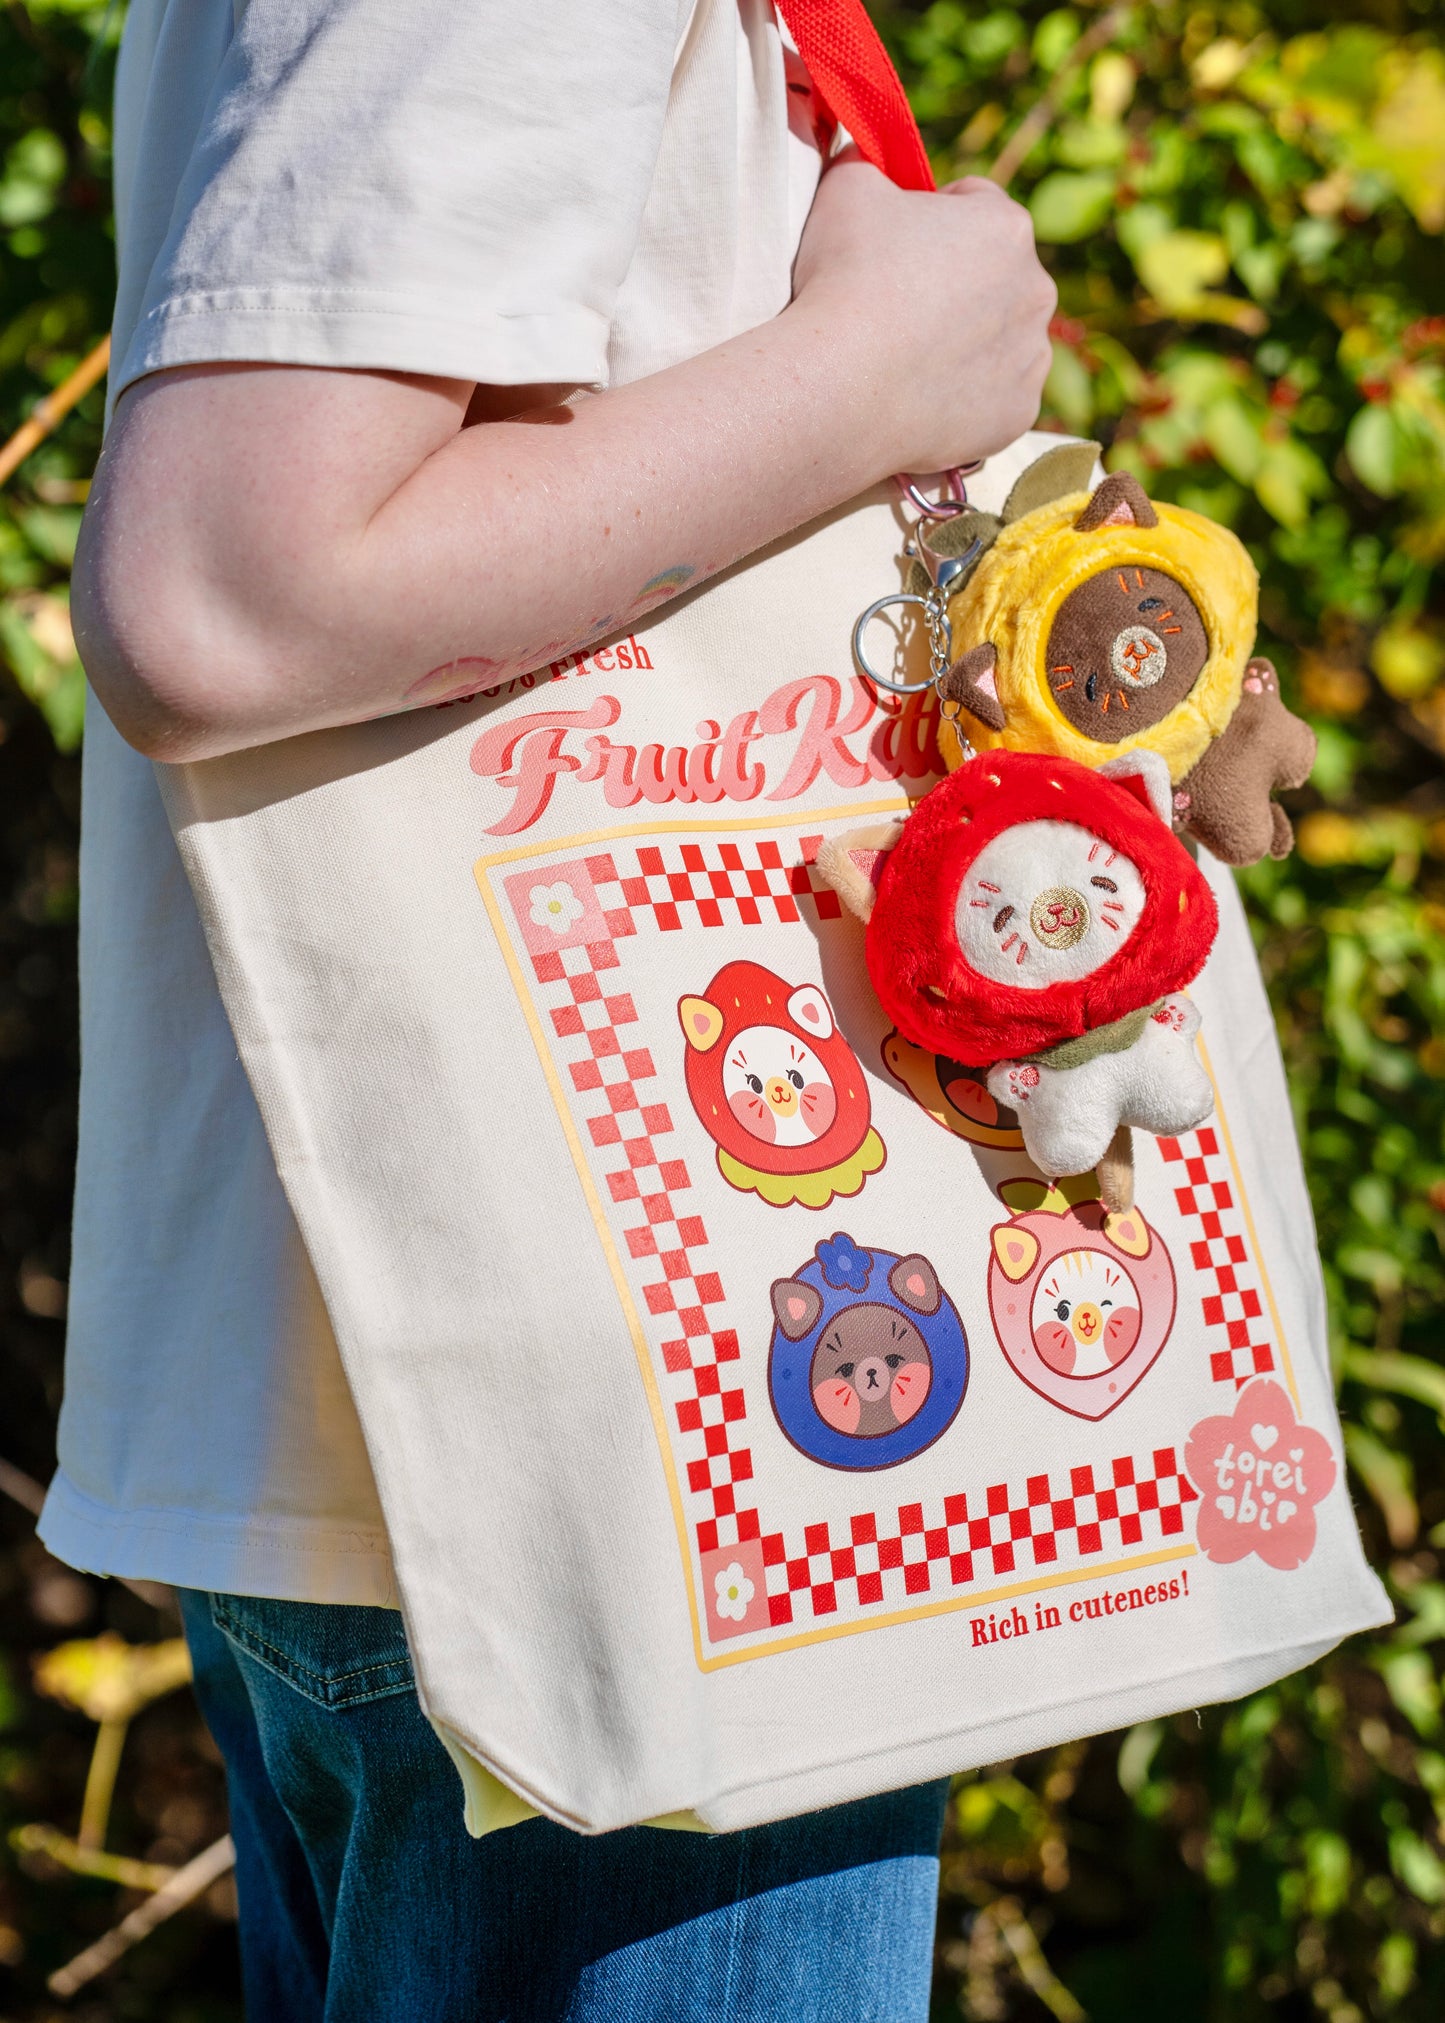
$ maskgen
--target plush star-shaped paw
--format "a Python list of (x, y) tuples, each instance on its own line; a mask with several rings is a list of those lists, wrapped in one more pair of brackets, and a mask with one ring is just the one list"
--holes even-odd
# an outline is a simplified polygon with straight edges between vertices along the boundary
[(1076, 1067), (1055, 1070), (1043, 1062), (1000, 1061), (987, 1073), (987, 1087), (996, 1100), (1016, 1110), (1028, 1157), (1050, 1179), (1088, 1172), (1103, 1158), (1121, 1123), (1168, 1136), (1196, 1128), (1213, 1110), (1213, 1090), (1194, 1047), (1201, 1017), (1191, 1000), (1179, 993), (1164, 998), (1130, 1048), (1100, 1054)]

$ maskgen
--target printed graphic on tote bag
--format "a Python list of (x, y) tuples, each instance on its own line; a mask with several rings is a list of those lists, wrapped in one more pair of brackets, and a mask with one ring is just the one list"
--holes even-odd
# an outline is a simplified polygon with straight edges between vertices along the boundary
[(953, 1424), (968, 1382), (968, 1348), (961, 1319), (926, 1257), (867, 1250), (841, 1232), (817, 1245), (815, 1255), (796, 1274), (770, 1288), (775, 1325), (767, 1367), (772, 1408), (787, 1438), (803, 1453), (829, 1467), (860, 1470), (888, 1468), (922, 1453)]
[(1215, 1563), (1230, 1564), (1255, 1553), (1269, 1566), (1288, 1571), (1310, 1558), (1316, 1539), (1315, 1507), (1332, 1488), (1338, 1471), (1327, 1440), (1298, 1422), (1289, 1397), (1277, 1383), (1259, 1380), (1243, 1389), (1232, 1415), (1208, 1417), (1193, 1428), (1186, 1447), (1186, 1465), (1202, 1496), (1197, 1529), (1200, 1550)]
[(996, 1100), (987, 1087), (982, 1070), (967, 1067), (921, 1048), (892, 1029), (883, 1042), (882, 1059), (889, 1073), (908, 1090), (914, 1101), (942, 1127), (971, 1143), (998, 1149), (1022, 1149), (1023, 1137), (1014, 1112)]
[[(974, 1610), (970, 1649), (1000, 1640), (1016, 1615), (1049, 1626), (1061, 1611), (1025, 1600), (1053, 1587), (1117, 1577), (1164, 1592), (1170, 1563), (1202, 1554), (1220, 1568), (1252, 1552), (1282, 1571), (1308, 1555), (1315, 1505), (1335, 1478), (1325, 1441), (1297, 1424), (1288, 1367), (1220, 1109), (1215, 1123), (1149, 1150), (1132, 1214), (1107, 1217), (1089, 1176), (1052, 1187), (1028, 1165), (1015, 1120), (966, 1070), (903, 1045), (863, 985), (855, 929), (813, 866), (824, 832), (897, 804), (853, 802), (804, 814), (666, 817), (661, 810), (593, 837), (515, 843), (474, 867), (618, 1291), (669, 1477), (700, 1663), (705, 1669), (942, 1611)], [(1226, 1514), (1219, 1464), (1237, 1485), (1254, 1427), (1277, 1433), (1305, 1485), (1263, 1506), (1257, 1468)], [(1242, 1418), (1204, 1416), (1212, 1398), (1229, 1414), (1241, 1396), (1274, 1395)]]
[(991, 1316), (1003, 1353), (1025, 1383), (1063, 1410), (1089, 1420), (1098, 1420), (1119, 1406), (1150, 1370), (1167, 1341), (1175, 1314), (1176, 1281), (1169, 1253), (1138, 1208), (1111, 1216), (1096, 1199), (1022, 1214), (993, 1228), (988, 1293)]
[(813, 983), (794, 987), (758, 963), (737, 960), (722, 967), (701, 996), (684, 995), (677, 1008), (686, 1047), (686, 1086), (700, 1123), (717, 1145), (717, 1168), (729, 1185), (779, 1207), (797, 1202), (814, 1209), (824, 1208), (837, 1196), (854, 1196), (886, 1160), (884, 1144), (871, 1123), (871, 1103), (862, 1067), (835, 1024), (829, 1000)]

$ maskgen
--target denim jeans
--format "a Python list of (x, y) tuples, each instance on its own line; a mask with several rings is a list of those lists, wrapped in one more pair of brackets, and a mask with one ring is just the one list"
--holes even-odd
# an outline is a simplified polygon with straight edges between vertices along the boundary
[(721, 1836), (640, 1827), (590, 1838), (537, 1818), (473, 1840), (464, 1831), (458, 1774), (419, 1708), (399, 1614), (384, 1609), (189, 1593), (180, 1596), (201, 1708), (225, 1759), (237, 1863), (242, 1964), (248, 2019), (262, 2023), (712, 2023), (923, 2023), (928, 2009), (944, 1784), (922, 1786), (767, 1827)]

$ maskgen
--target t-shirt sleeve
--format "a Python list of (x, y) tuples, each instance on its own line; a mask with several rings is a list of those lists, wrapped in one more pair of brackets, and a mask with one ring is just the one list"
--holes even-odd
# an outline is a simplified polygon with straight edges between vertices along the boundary
[(675, 53), (687, 12), (674, 0), (266, 0), (246, 0), (232, 33), (206, 54), (192, 7), (170, 0), (151, 46), (129, 146), (138, 206), (164, 199), (166, 212), (128, 248), (121, 214), (121, 304), (126, 306), (114, 392), (141, 375), (181, 364), (234, 360), (396, 370), (506, 384), (531, 382), (604, 383), (612, 307), (635, 248), (661, 140)]

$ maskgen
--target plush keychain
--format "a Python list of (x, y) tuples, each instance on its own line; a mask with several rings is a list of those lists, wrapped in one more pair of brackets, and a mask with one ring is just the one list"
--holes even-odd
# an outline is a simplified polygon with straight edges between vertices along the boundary
[(1172, 819), (1223, 861), (1239, 866), (1289, 852), (1292, 826), (1271, 794), (1304, 783), (1314, 760), (1314, 734), (1282, 705), (1275, 669), (1252, 654), (1258, 613), (1258, 578), (1245, 548), (1232, 533), (1193, 511), (1150, 502), (1135, 477), (1118, 473), (1085, 490), (1097, 445), (1068, 444), (1047, 453), (1021, 476), (999, 518), (967, 510), (927, 533), (912, 589), (925, 591), (942, 566), (953, 661), (935, 684), (947, 706), (939, 742), (950, 768), (963, 762), (968, 748), (1040, 751), (1099, 767), (1112, 756), (1147, 748), (1165, 759), (1173, 786)]
[(1101, 1197), (1112, 1212), (1129, 1209), (1133, 1200), (1131, 1126), (1171, 1135), (1196, 1127), (1212, 1109), (1212, 1088), (1194, 1049), (1199, 1012), (1182, 993), (1207, 958), (1217, 927), (1216, 901), (1198, 867), (1171, 831), (1168, 768), (1158, 755), (1142, 748), (1115, 757), (1097, 771), (1068, 759), (998, 750), (976, 757), (929, 793), (905, 821), (832, 839), (818, 852), (817, 869), (867, 926), (865, 960), (880, 1003), (906, 1041), (964, 1065), (985, 1067), (988, 1092), (1017, 1112), (1027, 1154), (1050, 1180), (1098, 1168)]

